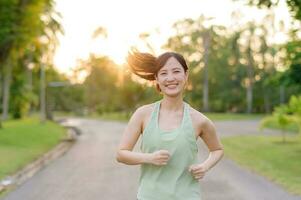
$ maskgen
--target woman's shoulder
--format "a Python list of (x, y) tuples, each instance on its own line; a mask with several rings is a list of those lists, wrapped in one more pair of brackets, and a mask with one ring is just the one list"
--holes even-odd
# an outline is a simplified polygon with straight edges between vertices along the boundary
[(206, 115), (192, 107), (193, 106), (189, 106), (189, 113), (193, 122), (194, 123), (198, 126), (202, 126), (207, 124), (210, 123), (211, 123), (211, 121)]
[(149, 115), (153, 110), (156, 103), (157, 102), (152, 102), (154, 103), (145, 104), (141, 106), (138, 107), (135, 112), (137, 112), (140, 116), (144, 117)]

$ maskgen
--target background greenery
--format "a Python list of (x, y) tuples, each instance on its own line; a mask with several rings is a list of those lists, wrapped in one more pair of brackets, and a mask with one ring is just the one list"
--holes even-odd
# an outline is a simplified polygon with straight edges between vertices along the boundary
[[(84, 71), (87, 75), (82, 83), (76, 83), (58, 72), (53, 66), (52, 62), (53, 54), (58, 42), (58, 35), (62, 33), (60, 13), (55, 12), (53, 0), (17, 1), (2, 0), (0, 7), (0, 19), (1, 23), (0, 32), (0, 80), (1, 86), (0, 90), (2, 118), (4, 120), (10, 117), (19, 118), (40, 110), (40, 98), (42, 77), (41, 73), (45, 67), (46, 81), (46, 107), (48, 119), (52, 117), (51, 111), (70, 112), (78, 115), (114, 112), (130, 112), (142, 104), (149, 103), (161, 98), (150, 82), (146, 82), (131, 74), (127, 65), (119, 66), (106, 56), (97, 56), (92, 53), (88, 59), (79, 61), (73, 72), (75, 78)], [(250, 21), (242, 25), (235, 23), (230, 27), (218, 26), (210, 23), (210, 19), (202, 15), (197, 18), (182, 19), (174, 23), (173, 27), (175, 34), (170, 37), (162, 47), (167, 51), (176, 51), (183, 54), (188, 62), (190, 75), (190, 82), (184, 97), (197, 109), (204, 112), (263, 113), (272, 113), (274, 107), (289, 101), (290, 96), (301, 94), (301, 60), (299, 29), (283, 30), (282, 22), (275, 24), (275, 13), (267, 11), (264, 21), (260, 22)], [(271, 40), (275, 32), (288, 32), (289, 39), (284, 43), (276, 43)], [(300, 5), (291, 1), (287, 1), (295, 20), (300, 21), (299, 9)], [(100, 37), (107, 34), (105, 28), (98, 28), (93, 37)], [(261, 1), (260, 7), (274, 7), (274, 3), (267, 1)], [(151, 49), (151, 44), (146, 41), (150, 34), (146, 33), (143, 35), (146, 45)], [(233, 22), (239, 22), (239, 18), (233, 12)], [(62, 82), (66, 84), (54, 86), (51, 82)], [(256, 1), (248, 3), (257, 5)]]

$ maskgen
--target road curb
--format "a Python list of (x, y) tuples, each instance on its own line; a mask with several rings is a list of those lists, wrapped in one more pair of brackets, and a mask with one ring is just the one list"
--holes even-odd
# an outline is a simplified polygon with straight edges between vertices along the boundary
[(76, 141), (76, 138), (72, 132), (74, 131), (72, 127), (65, 127), (67, 131), (67, 137), (62, 140), (62, 141), (49, 151), (44, 154), (37, 159), (23, 167), (23, 168), (12, 175), (2, 180), (0, 180), (0, 193), (1, 193), (8, 189), (17, 187), (30, 178), (39, 171), (43, 168), (47, 166), (48, 164), (66, 153)]

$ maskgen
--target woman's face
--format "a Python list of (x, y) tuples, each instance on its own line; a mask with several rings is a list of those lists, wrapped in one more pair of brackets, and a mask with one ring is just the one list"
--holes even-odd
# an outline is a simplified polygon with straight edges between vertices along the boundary
[(184, 69), (180, 63), (178, 62), (176, 58), (172, 57), (170, 57), (165, 64), (158, 72), (156, 78), (157, 83), (158, 83), (162, 93), (167, 95), (170, 96), (178, 96), (184, 89), (186, 83), (188, 79), (188, 73), (185, 73)]

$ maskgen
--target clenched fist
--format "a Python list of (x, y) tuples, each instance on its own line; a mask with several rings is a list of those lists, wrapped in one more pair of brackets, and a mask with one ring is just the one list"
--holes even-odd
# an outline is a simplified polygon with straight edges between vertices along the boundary
[(170, 157), (170, 155), (168, 151), (166, 150), (159, 150), (157, 151), (156, 151), (151, 154), (150, 155), (150, 163), (156, 165), (160, 166), (165, 165), (166, 165)]
[(193, 164), (195, 165), (191, 165), (188, 170), (189, 170), (189, 171), (195, 179), (199, 180), (203, 178), (205, 174), (208, 170), (204, 165), (200, 164)]

